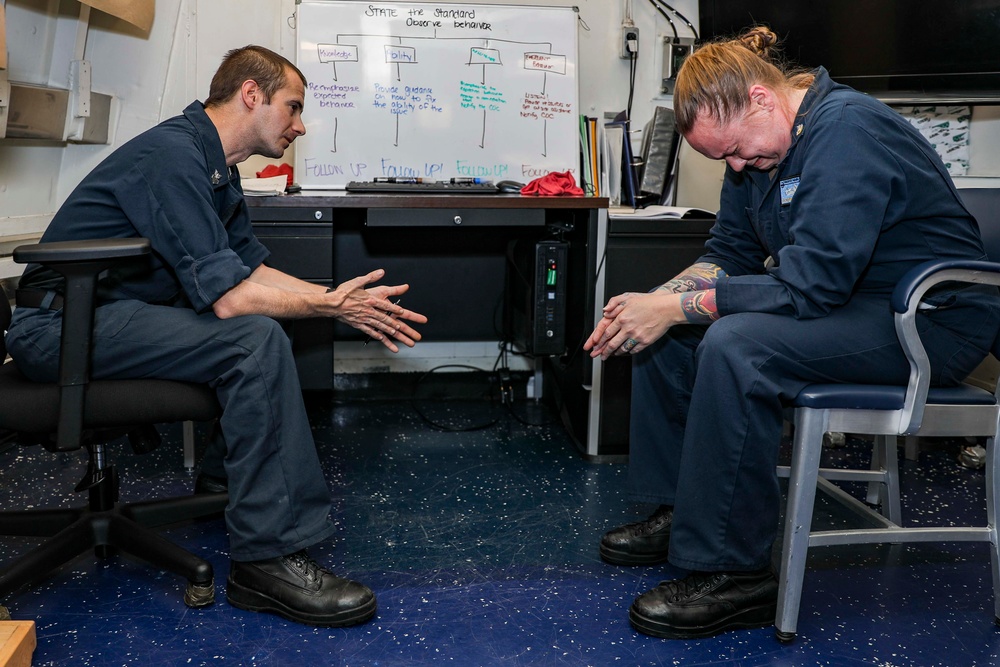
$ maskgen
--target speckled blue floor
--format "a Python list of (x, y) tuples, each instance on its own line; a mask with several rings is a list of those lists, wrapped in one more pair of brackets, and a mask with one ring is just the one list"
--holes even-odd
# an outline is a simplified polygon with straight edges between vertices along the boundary
[[(87, 554), (42, 584), (5, 601), (13, 617), (37, 622), (35, 665), (331, 665), (344, 666), (437, 665), (595, 665), (789, 665), (967, 666), (998, 664), (1000, 632), (994, 627), (986, 545), (826, 548), (810, 553), (797, 642), (786, 646), (775, 641), (772, 628), (736, 632), (706, 640), (682, 642), (652, 639), (632, 631), (626, 616), (631, 599), (672, 574), (668, 567), (618, 568), (600, 562), (596, 547), (600, 533), (651, 509), (630, 504), (621, 491), (626, 466), (584, 462), (551, 412), (531, 402), (515, 402), (516, 418), (499, 405), (428, 403), (419, 415), (409, 401), (341, 402), (326, 394), (310, 397), (310, 411), (333, 499), (339, 534), (313, 554), (336, 572), (364, 581), (377, 592), (379, 615), (366, 625), (345, 629), (317, 629), (231, 608), (224, 600), (227, 543), (221, 518), (170, 529), (170, 537), (214, 563), (219, 600), (210, 609), (190, 610), (182, 604), (180, 580), (119, 556), (100, 563)], [(903, 465), (905, 502), (919, 508), (907, 515), (926, 522), (937, 517), (982, 516), (983, 473), (957, 467), (953, 448), (944, 446)], [(78, 502), (61, 496), (83, 473), (78, 454), (54, 455), (36, 448), (0, 452), (0, 506)], [(137, 458), (122, 444), (111, 449), (122, 470), (124, 500), (189, 492), (193, 476), (182, 469), (178, 430), (156, 452)], [(3, 557), (26, 551), (29, 541), (0, 536)], [(428, 425), (429, 419), (461, 427), (494, 423), (481, 431), (443, 432)], [(851, 441), (833, 457), (856, 457), (860, 443)]]

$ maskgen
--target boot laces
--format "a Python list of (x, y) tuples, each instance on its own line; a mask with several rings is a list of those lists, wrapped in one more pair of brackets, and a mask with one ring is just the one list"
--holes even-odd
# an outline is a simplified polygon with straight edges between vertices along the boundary
[(726, 576), (722, 573), (706, 573), (704, 574), (693, 574), (682, 579), (662, 582), (660, 585), (666, 588), (668, 592), (668, 599), (672, 602), (681, 602), (687, 599), (698, 596), (714, 587)]
[(326, 571), (317, 563), (304, 551), (300, 551), (289, 555), (286, 557), (289, 563), (307, 579), (311, 581), (319, 581)]
[(663, 511), (658, 510), (645, 521), (638, 523), (635, 530), (635, 534), (645, 536), (650, 534), (657, 530), (661, 527), (664, 520), (669, 517), (670, 510)]

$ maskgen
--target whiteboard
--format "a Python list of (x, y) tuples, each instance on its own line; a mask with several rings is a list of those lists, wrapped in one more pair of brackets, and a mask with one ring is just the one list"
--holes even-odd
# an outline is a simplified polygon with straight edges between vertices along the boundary
[(529, 181), (552, 172), (570, 171), (579, 183), (580, 140), (577, 73), (577, 14), (574, 8), (393, 2), (303, 0), (296, 11), (297, 65), (308, 80), (303, 118), (307, 133), (295, 141), (295, 178), (304, 189), (339, 189), (351, 181), (371, 181), (377, 177), (440, 180), (452, 178)]

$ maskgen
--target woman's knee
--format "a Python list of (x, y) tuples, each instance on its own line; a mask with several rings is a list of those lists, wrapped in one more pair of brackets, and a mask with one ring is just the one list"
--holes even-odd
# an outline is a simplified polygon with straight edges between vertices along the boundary
[(726, 316), (713, 323), (708, 329), (699, 347), (697, 355), (699, 366), (707, 360), (726, 360), (730, 364), (740, 365), (759, 358), (760, 352), (767, 349), (767, 340), (770, 332), (777, 324), (773, 318), (763, 317), (755, 313), (739, 313)]
[(748, 316), (753, 314), (737, 313), (721, 318), (709, 327), (701, 343), (701, 348), (716, 349), (723, 349), (746, 337), (748, 332), (752, 333), (755, 327), (759, 327), (763, 324), (754, 320), (756, 319)]

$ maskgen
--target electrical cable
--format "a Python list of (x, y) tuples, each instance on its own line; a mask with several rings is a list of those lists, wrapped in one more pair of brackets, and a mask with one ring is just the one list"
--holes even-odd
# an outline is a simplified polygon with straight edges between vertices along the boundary
[[(489, 428), (495, 425), (499, 422), (499, 418), (495, 418), (490, 421), (465, 427), (454, 427), (437, 422), (426, 415), (420, 408), (417, 403), (418, 398), (415, 396), (411, 400), (411, 404), (414, 410), (422, 420), (432, 427), (442, 431), (453, 432), (468, 432), (482, 430)], [(445, 364), (431, 369), (426, 372), (418, 379), (414, 388), (414, 394), (425, 379), (435, 372), (439, 370), (451, 368), (458, 368), (475, 371), (488, 372), (483, 369), (468, 365), (458, 364)], [(439, 398), (434, 400), (439, 403), (444, 401)]]
[(657, 4), (656, 0), (649, 0), (650, 4), (667, 20), (672, 30), (675, 40), (679, 39), (679, 34), (676, 25), (670, 16), (661, 6)]
[[(568, 356), (564, 355), (560, 360), (560, 365), (562, 369), (568, 368), (570, 364), (576, 360), (577, 356), (583, 349), (583, 345), (592, 332), (584, 331), (582, 337), (577, 345), (573, 347)], [(607, 253), (605, 248), (594, 275), (594, 282), (590, 287), (590, 293), (596, 293), (596, 284), (602, 271)]]
[[(494, 364), (494, 369), (501, 384), (501, 394), (505, 391), (502, 385), (506, 382), (509, 386), (507, 390), (509, 393), (509, 400), (501, 400), (502, 404), (506, 407), (508, 414), (521, 424), (530, 427), (541, 427), (555, 423), (551, 418), (537, 423), (529, 421), (523, 418), (514, 411), (513, 388), (511, 384), (509, 368), (506, 359), (506, 348), (503, 341), (500, 342), (500, 352)], [(522, 355), (527, 356), (534, 358), (533, 355)], [(504, 364), (500, 364), (502, 358)]]
[[(655, 0), (656, 3), (664, 7), (680, 19), (691, 31), (696, 42), (700, 39), (698, 31), (694, 26), (685, 16), (663, 0)], [(649, 0), (653, 2), (654, 0)]]
[[(630, 57), (629, 90), (626, 114), (626, 120), (631, 120), (631, 116), (636, 82), (637, 60), (637, 52), (631, 52)], [(627, 135), (625, 140), (628, 140)]]

